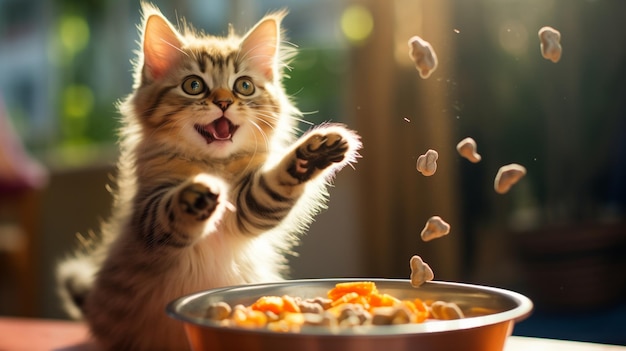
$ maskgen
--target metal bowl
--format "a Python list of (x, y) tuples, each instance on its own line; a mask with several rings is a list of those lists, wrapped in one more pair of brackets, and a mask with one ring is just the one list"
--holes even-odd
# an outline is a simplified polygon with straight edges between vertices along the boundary
[[(428, 282), (418, 288), (411, 287), (409, 280), (381, 279), (360, 279), (331, 279), (293, 280), (274, 283), (238, 286), (205, 291), (179, 298), (167, 305), (167, 313), (171, 317), (182, 321), (192, 350), (265, 351), (319, 351), (382, 350), (387, 351), (418, 350), (428, 351), (451, 350), (478, 351), (502, 351), (507, 337), (512, 333), (514, 323), (528, 317), (534, 305), (528, 298), (518, 293), (498, 288), (440, 281)], [(385, 326), (365, 326), (350, 328), (341, 328), (334, 332), (322, 327), (303, 328), (300, 333), (279, 333), (261, 329), (249, 329), (219, 326), (204, 316), (208, 305), (223, 300), (231, 305), (240, 304), (248, 305), (265, 295), (288, 295), (309, 298), (323, 296), (338, 283), (357, 280), (374, 281), (380, 293), (387, 293), (402, 299), (439, 300), (456, 303), (464, 312), (467, 318), (445, 321), (428, 320), (423, 323)]]

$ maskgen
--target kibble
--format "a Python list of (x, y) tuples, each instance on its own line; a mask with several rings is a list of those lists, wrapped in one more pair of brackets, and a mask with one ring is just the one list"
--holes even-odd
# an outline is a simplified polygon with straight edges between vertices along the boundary
[(421, 233), (422, 240), (426, 242), (447, 235), (450, 231), (450, 225), (446, 222), (439, 216), (431, 216), (427, 221)]
[(560, 43), (561, 35), (559, 31), (549, 26), (544, 26), (538, 31), (538, 35), (540, 40), (540, 45), (541, 53), (544, 58), (556, 63), (560, 60), (562, 53), (562, 47)]
[(460, 155), (468, 160), (473, 163), (478, 163), (481, 159), (481, 155), (477, 153), (477, 145), (474, 139), (470, 137), (467, 137), (459, 142), (456, 147), (457, 151)]
[(427, 79), (435, 70), (438, 64), (438, 60), (435, 52), (430, 43), (417, 36), (413, 36), (408, 40), (409, 54), (414, 63), (419, 74), (422, 79)]
[(326, 311), (323, 311), (319, 313), (303, 313), (304, 319), (304, 325), (315, 326), (323, 326), (331, 328), (335, 328), (338, 326), (337, 319), (331, 313)]
[(526, 173), (526, 169), (524, 166), (514, 163), (500, 167), (495, 178), (494, 183), (494, 188), (496, 192), (500, 194), (504, 194), (508, 192), (513, 185), (517, 183), (520, 179), (524, 177)]
[(206, 311), (206, 317), (212, 320), (223, 320), (229, 317), (232, 311), (231, 306), (224, 302), (218, 302), (210, 305), (209, 306)]
[(432, 176), (437, 171), (437, 166), (438, 152), (434, 150), (430, 149), (424, 154), (419, 156), (417, 160), (416, 169), (425, 176)]
[(302, 313), (320, 313), (325, 310), (321, 304), (309, 301), (303, 301), (299, 299), (298, 300), (297, 304)]
[(411, 322), (411, 313), (405, 306), (400, 304), (401, 305), (377, 307), (373, 309), (372, 318), (372, 325), (385, 325), (402, 324), (406, 324)]
[(424, 262), (420, 256), (414, 255), (410, 260), (411, 275), (410, 277), (411, 285), (414, 287), (419, 287), (427, 281), (432, 281), (434, 278), (434, 274), (432, 270), (428, 264)]
[[(339, 311), (338, 322), (339, 320), (340, 325), (347, 319), (353, 319), (347, 323), (357, 325), (362, 325), (367, 324), (372, 319), (372, 315), (360, 304), (355, 304), (352, 303), (348, 304), (342, 305)], [(356, 319), (352, 318), (356, 316)]]
[(440, 301), (434, 301), (430, 307), (433, 317), (440, 320), (451, 320), (464, 318), (464, 314), (460, 308), (456, 303)]
[(314, 297), (316, 298), (312, 298), (304, 300), (304, 302), (308, 303), (312, 303), (320, 305), (324, 310), (330, 308), (332, 304), (332, 300), (328, 298), (320, 297)]

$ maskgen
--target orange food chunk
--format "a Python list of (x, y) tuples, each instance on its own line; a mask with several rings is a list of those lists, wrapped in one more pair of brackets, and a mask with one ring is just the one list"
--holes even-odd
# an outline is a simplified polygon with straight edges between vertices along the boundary
[(328, 292), (328, 297), (333, 300), (337, 300), (347, 293), (355, 293), (362, 296), (368, 296), (378, 291), (377, 290), (374, 282), (364, 281), (358, 281), (356, 282), (349, 282), (339, 283), (335, 285), (335, 287)]
[(301, 311), (294, 298), (290, 296), (286, 295), (284, 295), (283, 297), (282, 295), (283, 305), (283, 310), (286, 312), (300, 313)]
[(265, 327), (267, 323), (267, 316), (263, 312), (255, 310), (235, 310), (233, 313), (233, 319), (234, 325), (241, 327), (250, 328), (258, 328)]
[(404, 300), (400, 302), (403, 305), (411, 311), (411, 313), (418, 313), (419, 311), (416, 306), (414, 302), (409, 300)]
[(411, 321), (413, 323), (421, 323), (427, 319), (429, 315), (428, 309), (426, 307), (419, 298), (413, 301), (409, 300), (404, 300), (400, 302), (410, 310), (412, 314)]
[(332, 302), (330, 306), (337, 306), (345, 303), (349, 303), (352, 302), (358, 298), (359, 298), (359, 294), (355, 292), (348, 292)]
[(354, 303), (359, 304), (363, 306), (365, 310), (369, 310), (371, 306), (369, 297), (365, 296), (360, 296), (350, 302)]
[(257, 327), (261, 327), (265, 326), (267, 322), (267, 318), (266, 314), (260, 311), (250, 310), (248, 313), (248, 317), (247, 319), (250, 325)]
[(427, 312), (428, 310), (426, 305), (421, 299), (417, 298), (414, 300), (413, 301), (418, 310), (422, 312)]
[(369, 302), (371, 307), (375, 307), (392, 306), (397, 304), (401, 301), (400, 300), (388, 294), (383, 294), (375, 293), (370, 296), (369, 297)]
[(249, 307), (253, 310), (264, 312), (270, 311), (278, 315), (280, 315), (284, 310), (284, 299), (278, 296), (262, 296), (254, 303)]

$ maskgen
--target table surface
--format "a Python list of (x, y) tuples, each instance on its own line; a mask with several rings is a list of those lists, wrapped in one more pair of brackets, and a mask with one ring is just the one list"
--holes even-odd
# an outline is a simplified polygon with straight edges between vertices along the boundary
[[(0, 351), (92, 351), (96, 349), (89, 341), (89, 334), (85, 323), (56, 320), (34, 319), (0, 317)], [(554, 351), (558, 350), (579, 351), (626, 351), (626, 346), (617, 346), (538, 338), (511, 336), (507, 341), (504, 351)]]

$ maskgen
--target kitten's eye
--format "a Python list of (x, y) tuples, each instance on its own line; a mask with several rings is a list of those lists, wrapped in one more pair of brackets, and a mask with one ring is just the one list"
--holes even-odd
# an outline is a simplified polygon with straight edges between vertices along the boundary
[(249, 96), (253, 94), (255, 91), (255, 87), (252, 81), (249, 77), (241, 77), (236, 80), (236, 81), (234, 85), (234, 90), (238, 93), (245, 96)]
[(190, 95), (197, 95), (204, 92), (206, 90), (206, 86), (203, 80), (197, 76), (193, 75), (188, 77), (184, 80), (182, 84), (182, 88), (184, 92)]

